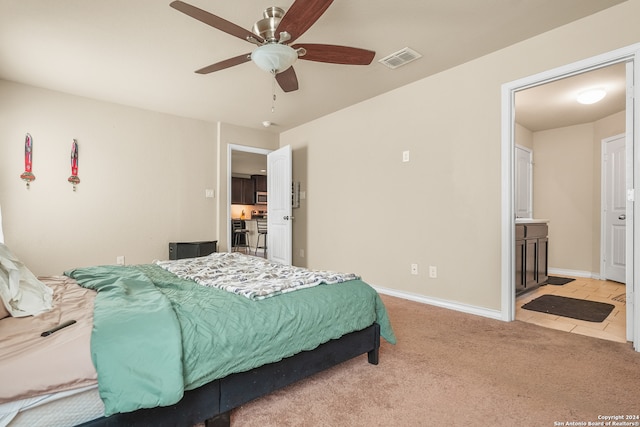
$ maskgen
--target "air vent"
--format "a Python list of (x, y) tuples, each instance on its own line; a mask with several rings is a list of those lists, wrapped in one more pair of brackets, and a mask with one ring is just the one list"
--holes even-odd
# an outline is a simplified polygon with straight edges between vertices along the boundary
[(415, 51), (407, 47), (406, 47), (398, 51), (379, 60), (379, 62), (388, 67), (394, 69), (407, 64), (423, 56)]

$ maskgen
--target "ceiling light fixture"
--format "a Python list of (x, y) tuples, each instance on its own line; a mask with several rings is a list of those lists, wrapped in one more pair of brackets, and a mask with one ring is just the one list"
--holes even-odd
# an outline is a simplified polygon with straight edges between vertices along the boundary
[(260, 69), (275, 74), (286, 70), (298, 59), (298, 52), (290, 46), (278, 43), (270, 43), (257, 47), (251, 54), (251, 59)]
[(596, 89), (591, 89), (583, 91), (579, 93), (576, 99), (579, 103), (587, 105), (595, 103), (603, 99), (607, 95), (606, 91), (602, 88), (594, 88)]
[(276, 79), (276, 74), (285, 71), (290, 68), (300, 55), (304, 55), (306, 51), (303, 47), (297, 50), (287, 45), (279, 43), (269, 43), (256, 48), (251, 54), (251, 60), (261, 69), (268, 72), (273, 76), (272, 89), (272, 104), (271, 111), (275, 112), (276, 91), (275, 93)]

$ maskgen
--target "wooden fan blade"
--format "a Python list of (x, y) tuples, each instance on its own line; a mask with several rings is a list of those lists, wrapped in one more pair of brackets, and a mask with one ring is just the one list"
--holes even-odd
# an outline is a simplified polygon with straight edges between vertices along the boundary
[(217, 16), (196, 7), (180, 1), (174, 1), (169, 4), (173, 8), (184, 13), (189, 16), (215, 28), (219, 30), (239, 38), (253, 43), (252, 39), (260, 43), (264, 42), (263, 38), (237, 25)]
[(248, 53), (213, 64), (195, 71), (196, 73), (201, 74), (206, 74), (210, 73), (224, 69), (247, 62), (251, 61), (251, 55), (252, 54)]
[(304, 48), (307, 52), (298, 59), (329, 63), (352, 65), (367, 65), (371, 63), (375, 55), (375, 51), (351, 47), (334, 45), (320, 44), (298, 44), (290, 47), (294, 49)]
[(287, 43), (292, 42), (299, 37), (313, 25), (333, 2), (333, 0), (296, 0), (291, 6), (281, 20), (277, 28), (276, 35), (283, 31), (288, 32), (291, 36)]
[(282, 72), (278, 73), (275, 77), (279, 85), (284, 92), (290, 92), (298, 90), (298, 82), (296, 74), (292, 66), (288, 68), (288, 69)]

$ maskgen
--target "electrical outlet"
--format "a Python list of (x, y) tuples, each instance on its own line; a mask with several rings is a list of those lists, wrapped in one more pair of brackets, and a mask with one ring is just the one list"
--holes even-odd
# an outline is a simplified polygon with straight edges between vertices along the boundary
[(300, 249), (299, 252), (299, 256), (302, 258), (306, 257), (305, 256), (305, 251), (304, 249)]
[(125, 256), (117, 256), (116, 261), (117, 265), (125, 265)]
[(411, 264), (411, 274), (414, 275), (418, 275), (418, 264)]
[(435, 266), (429, 266), (429, 277), (432, 278), (437, 278), (437, 267)]

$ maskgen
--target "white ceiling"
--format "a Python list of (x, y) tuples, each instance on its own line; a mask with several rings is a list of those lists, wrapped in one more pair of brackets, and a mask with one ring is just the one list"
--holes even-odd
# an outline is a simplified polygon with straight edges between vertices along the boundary
[(247, 177), (251, 175), (266, 175), (267, 163), (267, 156), (263, 154), (259, 154), (235, 150), (232, 153), (232, 163), (231, 167), (232, 175), (235, 176)]
[[(181, 116), (259, 128), (266, 119), (276, 124), (269, 129), (279, 132), (465, 62), (622, 2), (618, 0), (363, 0), (336, 1), (297, 42), (336, 44), (370, 49), (378, 53), (370, 66), (335, 65), (300, 60), (295, 65), (301, 89), (287, 94), (276, 88), (275, 109), (272, 113), (272, 77), (250, 62), (208, 75), (195, 75), (194, 70), (228, 58), (251, 52), (254, 46), (199, 22), (169, 7), (170, 0), (0, 0), (0, 78), (73, 94)], [(186, 1), (249, 30), (266, 7), (276, 5), (287, 9), (294, 0), (254, 0), (248, 1), (188, 0)], [(422, 58), (396, 70), (390, 70), (376, 61), (404, 47), (409, 47), (422, 54)]]
[[(610, 115), (624, 110), (626, 106), (625, 63), (619, 63), (563, 79), (518, 92), (515, 97), (516, 113), (515, 121), (532, 131), (538, 131), (592, 122)], [(587, 105), (579, 104), (575, 99), (580, 92), (593, 88), (602, 88), (606, 90), (607, 94), (604, 99), (595, 104)]]

